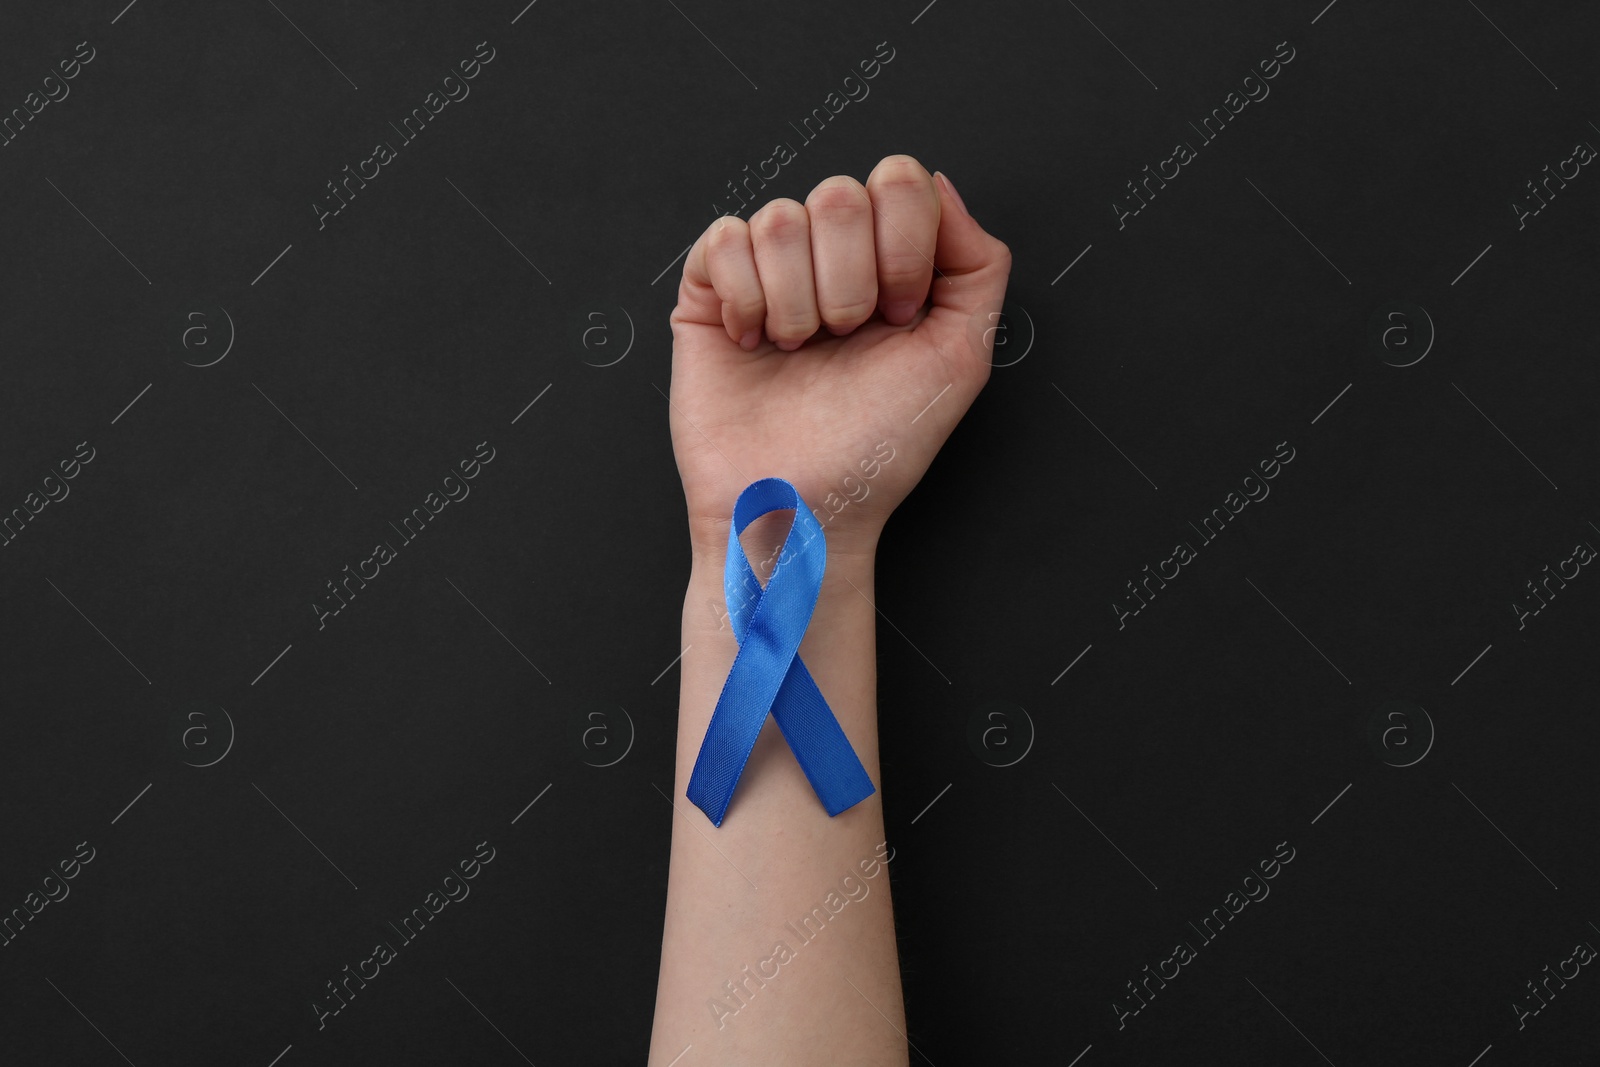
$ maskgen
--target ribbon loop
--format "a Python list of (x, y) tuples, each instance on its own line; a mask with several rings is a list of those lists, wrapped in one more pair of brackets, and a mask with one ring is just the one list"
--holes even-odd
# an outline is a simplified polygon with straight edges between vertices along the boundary
[[(797, 651), (820, 594), (826, 559), (824, 532), (794, 486), (782, 478), (764, 478), (746, 487), (737, 499), (732, 516), (724, 577), (725, 598), (733, 632), (740, 647), (720, 694), (686, 789), (687, 796), (718, 827), (769, 711), (830, 817), (836, 815), (876, 792), (872, 782)], [(786, 508), (795, 512), (771, 578), (763, 589), (744, 552), (738, 536), (758, 517)]]

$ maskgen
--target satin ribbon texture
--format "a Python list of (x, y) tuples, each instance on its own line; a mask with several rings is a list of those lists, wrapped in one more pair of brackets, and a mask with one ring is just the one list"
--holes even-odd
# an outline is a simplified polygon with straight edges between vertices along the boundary
[[(739, 649), (717, 701), (687, 787), (686, 796), (720, 828), (733, 793), (769, 711), (829, 816), (836, 816), (874, 793), (876, 789), (797, 651), (818, 601), (826, 560), (824, 531), (794, 486), (782, 478), (765, 478), (748, 485), (734, 505), (725, 565), (725, 601)], [(788, 508), (795, 513), (769, 584), (761, 588), (738, 537), (757, 517)]]

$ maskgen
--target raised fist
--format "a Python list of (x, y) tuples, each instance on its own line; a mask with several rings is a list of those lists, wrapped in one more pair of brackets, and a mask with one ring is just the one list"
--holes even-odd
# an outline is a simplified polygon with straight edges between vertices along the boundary
[(884, 157), (863, 185), (850, 176), (835, 176), (816, 185), (803, 204), (790, 199), (771, 200), (746, 221), (728, 215), (712, 223), (688, 252), (674, 312), (670, 425), (697, 557), (721, 560), (735, 499), (747, 483), (771, 475), (792, 481), (823, 524), (830, 554), (871, 557), (884, 521), (915, 484), (988, 378), (994, 333), (1012, 262), (1009, 248), (975, 222), (949, 180), (906, 155)]

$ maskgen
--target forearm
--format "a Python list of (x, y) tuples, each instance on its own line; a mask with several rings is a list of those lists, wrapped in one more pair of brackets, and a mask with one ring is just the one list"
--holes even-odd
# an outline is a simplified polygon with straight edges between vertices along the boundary
[[(721, 552), (697, 554), (685, 600), (673, 823), (666, 920), (650, 1064), (664, 1067), (691, 1045), (678, 1067), (718, 1064), (906, 1064), (907, 1052), (886, 857), (881, 791), (835, 817), (829, 818), (770, 716), (746, 766), (722, 826), (718, 829), (684, 795), (698, 750), (738, 646), (725, 616)], [(830, 556), (820, 598), (799, 652), (874, 783), (880, 783), (876, 715), (875, 621), (872, 553)]]

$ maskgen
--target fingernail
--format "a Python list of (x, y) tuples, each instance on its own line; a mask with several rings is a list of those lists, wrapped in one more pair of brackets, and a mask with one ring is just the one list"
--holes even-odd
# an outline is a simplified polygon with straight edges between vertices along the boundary
[(917, 302), (907, 300), (885, 303), (883, 310), (885, 318), (890, 324), (898, 326), (907, 324), (913, 318), (919, 306)]
[(964, 214), (970, 215), (963, 200), (951, 181), (944, 173), (936, 170), (935, 177), (941, 182), (949, 195), (961, 209)]
[(740, 347), (746, 351), (753, 351), (759, 342), (760, 332), (758, 329), (752, 329), (744, 334), (740, 340)]
[(794, 341), (792, 342), (778, 342), (776, 346), (781, 350), (787, 352), (791, 352), (796, 350), (802, 346), (803, 341)]

